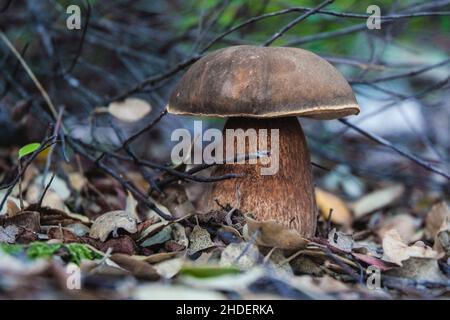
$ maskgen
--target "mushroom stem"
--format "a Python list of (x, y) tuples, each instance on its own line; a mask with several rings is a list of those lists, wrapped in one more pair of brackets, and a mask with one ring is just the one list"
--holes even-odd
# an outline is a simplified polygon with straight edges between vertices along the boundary
[[(260, 159), (256, 164), (249, 164), (247, 160), (246, 164), (226, 164), (218, 165), (215, 170), (215, 175), (221, 175), (230, 173), (245, 174), (242, 178), (225, 180), (212, 184), (204, 199), (205, 209), (209, 211), (217, 208), (216, 199), (221, 205), (229, 204), (251, 214), (259, 221), (275, 220), (290, 228), (296, 229), (302, 236), (309, 237), (315, 235), (317, 211), (315, 200), (309, 152), (301, 126), (296, 117), (287, 117), (285, 118), (259, 119), (253, 118), (232, 118), (228, 119), (223, 130), (224, 142), (230, 146), (230, 141), (227, 141), (227, 129), (244, 129), (255, 129), (258, 137), (259, 148), (251, 144), (250, 138), (245, 140), (245, 153), (253, 153), (256, 147), (258, 151), (269, 151), (271, 163), (262, 164)], [(278, 129), (279, 138), (278, 171), (275, 175), (261, 175), (261, 168), (274, 166), (272, 161), (276, 161), (276, 149), (272, 147), (272, 129)], [(261, 150), (261, 139), (267, 139), (267, 150)], [(234, 139), (234, 156), (238, 156), (237, 139)], [(261, 135), (260, 129), (267, 129), (267, 136)], [(224, 152), (224, 158), (229, 159), (226, 155), (226, 146)]]

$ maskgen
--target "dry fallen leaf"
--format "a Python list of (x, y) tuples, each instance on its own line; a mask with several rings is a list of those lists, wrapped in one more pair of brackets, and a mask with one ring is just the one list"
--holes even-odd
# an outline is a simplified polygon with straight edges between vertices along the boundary
[(409, 214), (398, 214), (393, 216), (389, 217), (382, 221), (378, 227), (377, 234), (382, 239), (387, 231), (394, 229), (399, 233), (404, 242), (409, 243), (414, 240), (419, 240), (415, 237), (416, 233), (416, 229), (419, 225), (419, 222)]
[[(42, 202), (42, 206), (48, 207), (62, 211), (69, 211), (64, 203), (63, 199), (54, 190), (50, 189), (45, 193), (45, 196)], [(27, 192), (26, 197), (27, 202), (33, 204), (38, 203), (42, 194), (42, 186), (38, 184), (34, 183), (29, 187)]]
[(137, 212), (137, 205), (138, 203), (131, 193), (132, 192), (128, 192), (127, 198), (126, 201), (126, 206), (125, 211), (127, 211), (136, 221), (140, 222), (141, 219), (140, 218)]
[(114, 254), (109, 258), (122, 268), (127, 270), (131, 272), (135, 277), (142, 278), (150, 280), (156, 280), (160, 277), (158, 273), (154, 267), (148, 263), (141, 260), (125, 254)]
[(248, 238), (256, 237), (256, 244), (267, 247), (276, 247), (282, 249), (288, 249), (297, 250), (305, 247), (308, 241), (300, 235), (296, 230), (287, 228), (273, 220), (260, 222), (253, 219), (248, 216), (246, 216)]
[(9, 217), (11, 217), (19, 213), (20, 213), (21, 209), (20, 208), (20, 200), (16, 199), (12, 197), (9, 197), (7, 201), (7, 206), (6, 215)]
[(40, 188), (42, 193), (42, 186), (46, 186), (52, 181), (49, 189), (50, 190), (54, 191), (61, 199), (63, 201), (67, 200), (70, 197), (71, 193), (70, 189), (67, 185), (66, 181), (56, 175), (54, 176), (52, 180), (52, 176), (51, 172), (47, 174), (45, 178), (45, 183), (44, 181), (44, 177), (43, 175), (39, 175), (39, 176), (35, 178), (34, 183), (36, 185)]
[(332, 299), (332, 296), (328, 295), (331, 294), (341, 292), (349, 292), (351, 288), (344, 283), (333, 278), (327, 275), (320, 277), (313, 277), (308, 275), (304, 275), (291, 278), (289, 283), (294, 287), (298, 289), (306, 294), (312, 298), (317, 299)]
[(343, 251), (348, 253), (352, 252), (353, 247), (355, 242), (354, 241), (351, 235), (345, 234), (333, 228), (331, 232), (329, 233), (328, 240), (329, 244)]
[(427, 213), (425, 221), (425, 234), (428, 239), (434, 240), (434, 249), (440, 253), (445, 253), (446, 255), (450, 255), (450, 209), (445, 201), (443, 201), (434, 205), (428, 213)]
[(115, 117), (120, 120), (127, 122), (135, 122), (140, 120), (144, 117), (151, 112), (152, 108), (150, 104), (144, 100), (137, 98), (128, 98), (123, 101), (116, 101), (111, 103), (108, 107), (108, 112)]
[(187, 196), (185, 187), (183, 185), (175, 184), (164, 189), (164, 196), (159, 196), (156, 200), (166, 207), (167, 207), (170, 212), (173, 213), (176, 218), (180, 218), (193, 213), (196, 211), (193, 205)]
[(403, 266), (400, 268), (396, 268), (388, 270), (386, 275), (404, 278), (408, 278), (420, 281), (437, 281), (448, 280), (442, 273), (439, 268), (438, 262), (436, 259), (415, 257), (411, 257), (407, 260), (403, 261)]
[(168, 279), (172, 278), (179, 273), (185, 261), (185, 257), (184, 256), (172, 259), (163, 261), (153, 265), (153, 267), (157, 270), (158, 274), (164, 278)]
[(189, 255), (191, 255), (195, 253), (215, 246), (216, 245), (212, 242), (211, 237), (209, 233), (206, 229), (201, 228), (200, 226), (196, 225), (192, 231), (189, 238), (190, 245), (189, 246)]
[(159, 253), (153, 254), (149, 256), (140, 256), (142, 260), (152, 264), (159, 263), (164, 261), (169, 260), (173, 258), (181, 256), (185, 254), (185, 252), (161, 252), (163, 253)]
[(259, 252), (258, 248), (254, 245), (250, 243), (240, 242), (242, 243), (232, 243), (227, 246), (222, 252), (219, 265), (224, 266), (235, 266), (243, 270), (247, 270), (257, 265), (262, 260), (262, 256)]
[(77, 172), (72, 172), (74, 173), (69, 173), (68, 178), (69, 178), (69, 182), (71, 186), (75, 191), (80, 192), (81, 192), (83, 188), (87, 183), (87, 179), (81, 174)]
[(450, 220), (446, 219), (441, 226), (436, 235), (434, 242), (434, 248), (437, 252), (442, 253), (444, 253), (448, 256), (450, 256)]
[(10, 243), (15, 243), (16, 237), (19, 232), (19, 228), (17, 226), (13, 225), (11, 225), (4, 227), (0, 226), (0, 243), (5, 243), (3, 242)]
[(39, 232), (41, 227), (40, 222), (40, 216), (39, 212), (29, 211), (23, 211), (17, 214), (12, 217), (4, 217), (0, 216), (0, 226), (6, 227), (12, 225), (19, 227), (31, 232)]
[(427, 213), (425, 221), (425, 233), (428, 239), (435, 239), (444, 222), (447, 220), (450, 220), (450, 209), (445, 201), (443, 201), (434, 205), (428, 213)]
[(351, 204), (350, 206), (356, 218), (360, 218), (365, 215), (374, 211), (382, 208), (392, 204), (403, 194), (404, 190), (404, 186), (397, 184), (375, 191), (364, 196)]
[(93, 238), (99, 239), (103, 242), (105, 241), (112, 231), (114, 236), (117, 236), (117, 229), (121, 228), (132, 234), (137, 232), (137, 226), (136, 219), (127, 212), (125, 211), (119, 210), (117, 211), (112, 211), (104, 214), (98, 217), (93, 223), (90, 232), (90, 236)]
[(186, 234), (186, 229), (179, 223), (174, 223), (172, 226), (172, 236), (175, 241), (180, 245), (186, 248), (189, 246), (189, 240)]
[(402, 267), (402, 262), (409, 259), (411, 257), (426, 258), (437, 259), (441, 256), (430, 247), (426, 246), (423, 242), (419, 241), (413, 245), (409, 246), (403, 242), (401, 237), (398, 232), (394, 229), (393, 229), (386, 232), (382, 241), (382, 245), (384, 253), (383, 260), (394, 263)]
[(352, 217), (351, 213), (347, 207), (346, 203), (341, 199), (333, 194), (323, 190), (319, 188), (315, 188), (315, 192), (317, 204), (319, 208), (323, 219), (326, 220), (328, 219), (331, 209), (332, 209), (331, 222), (342, 225), (351, 225), (352, 221)]

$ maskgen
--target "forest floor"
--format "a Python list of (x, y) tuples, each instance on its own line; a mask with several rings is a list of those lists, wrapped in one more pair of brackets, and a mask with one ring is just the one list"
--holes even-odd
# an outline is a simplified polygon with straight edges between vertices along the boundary
[[(47, 154), (44, 150), (27, 166), (21, 180), (0, 190), (0, 201), (5, 201), (0, 216), (0, 299), (26, 298), (77, 299), (266, 299), (427, 299), (448, 298), (450, 286), (450, 210), (440, 194), (407, 188), (400, 184), (379, 184), (366, 186), (364, 194), (353, 201), (346, 201), (339, 191), (330, 192), (316, 187), (316, 196), (320, 213), (316, 235), (313, 239), (304, 239), (297, 232), (283, 228), (275, 221), (258, 222), (248, 214), (225, 204), (209, 214), (197, 214), (185, 191), (194, 184), (176, 183), (166, 188), (165, 195), (152, 198), (161, 211), (173, 218), (167, 220), (142, 205), (115, 180), (91, 166), (88, 170), (83, 169), (81, 162), (65, 163), (57, 174), (44, 173)], [(3, 181), (13, 181), (17, 174), (17, 149), (3, 149), (0, 154), (0, 164)], [(127, 171), (127, 178), (144, 191), (148, 187), (145, 181), (132, 171)], [(322, 185), (328, 185), (333, 173), (320, 180)], [(23, 159), (27, 160), (27, 150), (21, 150)], [(349, 179), (345, 189), (354, 186)]]

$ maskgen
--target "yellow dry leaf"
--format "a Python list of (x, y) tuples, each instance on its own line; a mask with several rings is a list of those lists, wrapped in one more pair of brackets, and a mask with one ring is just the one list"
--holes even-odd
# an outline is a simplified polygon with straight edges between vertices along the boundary
[(315, 189), (316, 201), (322, 216), (326, 221), (332, 208), (331, 222), (342, 225), (350, 225), (353, 219), (352, 215), (345, 202), (341, 199), (333, 194), (318, 188)]
[(73, 172), (68, 175), (70, 184), (74, 190), (78, 191), (76, 192), (81, 192), (81, 191), (86, 184), (87, 182), (86, 178), (81, 174), (77, 172)]
[(356, 218), (360, 218), (367, 214), (375, 211), (390, 205), (396, 201), (397, 199), (401, 197), (405, 190), (404, 186), (399, 184), (394, 185), (377, 190), (366, 195), (354, 202), (350, 206)]

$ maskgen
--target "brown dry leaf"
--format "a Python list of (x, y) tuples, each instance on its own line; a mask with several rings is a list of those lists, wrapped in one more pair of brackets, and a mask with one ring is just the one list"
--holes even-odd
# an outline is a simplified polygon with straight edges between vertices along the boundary
[[(136, 246), (134, 241), (129, 235), (123, 235), (116, 238), (109, 239), (105, 242), (97, 241), (97, 243), (93, 243), (91, 244), (96, 245), (99, 250), (105, 252), (111, 249), (111, 253), (121, 253), (129, 255), (136, 255)], [(94, 239), (88, 238), (92, 241)]]
[(435, 204), (428, 213), (426, 217), (426, 226), (425, 231), (427, 238), (434, 240), (434, 249), (440, 253), (445, 253), (447, 256), (450, 255), (450, 209), (446, 202), (442, 200), (442, 202)]
[(419, 225), (418, 221), (409, 214), (399, 214), (389, 217), (382, 221), (378, 227), (377, 234), (382, 239), (387, 231), (394, 229), (399, 233), (404, 242), (409, 243), (414, 240), (418, 240), (416, 236), (416, 229)]
[(6, 215), (9, 217), (11, 217), (19, 213), (20, 213), (21, 210), (19, 206), (20, 206), (20, 202), (19, 200), (12, 197), (10, 197), (9, 199), (8, 197), (7, 204)]
[(288, 249), (297, 250), (306, 247), (307, 240), (300, 235), (296, 230), (287, 228), (280, 224), (274, 220), (260, 222), (253, 219), (248, 216), (246, 216), (248, 238), (252, 238), (256, 233), (256, 244), (267, 247), (276, 247), (282, 249)]
[[(20, 199), (9, 195), (6, 205), (5, 204), (0, 212), (0, 216), (8, 216), (10, 217), (21, 212), (20, 205)], [(2, 200), (6, 193), (1, 191), (3, 191), (4, 190), (0, 190), (0, 200), (1, 198)], [(26, 207), (28, 206), (28, 202), (24, 200), (24, 206)]]
[(323, 261), (319, 261), (308, 256), (303, 255), (299, 255), (290, 261), (290, 264), (294, 273), (297, 274), (304, 274), (320, 276), (324, 273), (323, 266), (322, 268)]
[(190, 243), (188, 253), (189, 251), (189, 255), (191, 255), (197, 252), (210, 248), (214, 247), (215, 245), (212, 241), (209, 232), (205, 229), (201, 228), (200, 226), (196, 225), (192, 231), (190, 235), (189, 240)]
[(116, 101), (111, 103), (108, 107), (108, 112), (116, 118), (125, 122), (135, 122), (140, 120), (144, 117), (151, 112), (152, 108), (150, 104), (144, 100), (137, 98), (128, 98), (123, 101)]
[(75, 223), (82, 223), (86, 225), (90, 225), (90, 221), (88, 217), (79, 214), (71, 213), (48, 207), (40, 207), (36, 204), (34, 204), (29, 206), (24, 210), (29, 211), (35, 211), (40, 213), (41, 225), (50, 225), (56, 226), (60, 224), (64, 226)]
[(159, 253), (153, 254), (149, 256), (141, 256), (142, 258), (141, 257), (142, 260), (152, 264), (157, 263), (158, 263), (174, 258), (178, 256), (181, 256), (185, 254), (185, 252), (161, 252), (163, 253)]
[(440, 270), (437, 259), (428, 258), (411, 257), (407, 260), (403, 261), (403, 266), (400, 268), (395, 268), (388, 271), (387, 272), (388, 275), (397, 277), (408, 278), (420, 281), (439, 281), (448, 280), (445, 276)]
[(350, 206), (354, 214), (357, 219), (362, 217), (367, 214), (380, 209), (384, 207), (388, 206), (395, 202), (404, 192), (404, 185), (397, 184), (375, 191), (364, 196), (351, 204)]
[(90, 236), (93, 238), (99, 239), (103, 242), (107, 239), (110, 233), (113, 232), (114, 236), (117, 236), (117, 229), (121, 228), (132, 234), (137, 232), (137, 223), (135, 218), (131, 216), (128, 212), (120, 210), (116, 211), (112, 211), (104, 214), (100, 216), (94, 221), (90, 231)]
[(40, 216), (39, 212), (31, 211), (22, 211), (22, 212), (12, 217), (0, 217), (0, 226), (6, 227), (12, 225), (19, 227), (31, 232), (40, 232)]
[(58, 227), (50, 227), (47, 233), (49, 237), (49, 239), (55, 239), (62, 240), (63, 243), (65, 243), (80, 242), (80, 238), (70, 230), (66, 228)]
[(394, 263), (401, 266), (403, 261), (407, 260), (411, 257), (426, 258), (436, 259), (440, 258), (440, 255), (430, 247), (426, 246), (423, 242), (419, 241), (413, 245), (409, 246), (403, 242), (401, 237), (398, 232), (394, 229), (393, 229), (386, 232), (382, 241), (382, 245), (384, 253), (383, 260)]
[(129, 255), (122, 254), (116, 253), (118, 254), (114, 254), (109, 258), (122, 268), (127, 270), (131, 272), (135, 277), (151, 280), (156, 280), (160, 278), (160, 277), (156, 269), (148, 263)]
[(90, 261), (84, 262), (81, 267), (84, 272), (87, 273), (104, 276), (119, 277), (127, 276), (131, 275), (131, 272), (119, 266), (115, 262), (108, 258), (105, 259), (105, 260), (98, 264), (96, 262)]
[(344, 201), (338, 197), (331, 193), (323, 190), (319, 188), (315, 188), (315, 193), (317, 204), (320, 210), (323, 219), (326, 220), (328, 219), (331, 209), (332, 209), (331, 222), (342, 225), (351, 225), (353, 218), (349, 209)]
[(173, 185), (168, 187), (164, 189), (164, 197), (160, 196), (157, 200), (163, 205), (168, 208), (169, 211), (174, 214), (175, 218), (180, 218), (193, 213), (196, 211), (193, 205), (189, 200), (185, 190), (184, 186), (176, 184), (178, 185)]
[(442, 228), (443, 224), (450, 220), (450, 209), (445, 201), (443, 201), (434, 205), (428, 213), (427, 213), (425, 221), (425, 233), (428, 239), (435, 239), (438, 233)]
[(138, 241), (140, 242), (143, 241), (148, 238), (151, 237), (159, 232), (167, 226), (169, 225), (169, 222), (167, 221), (163, 221), (155, 223), (149, 225), (140, 232)]

